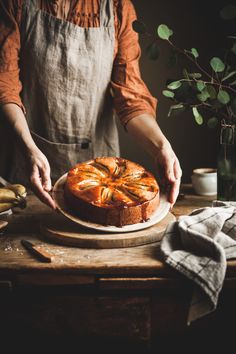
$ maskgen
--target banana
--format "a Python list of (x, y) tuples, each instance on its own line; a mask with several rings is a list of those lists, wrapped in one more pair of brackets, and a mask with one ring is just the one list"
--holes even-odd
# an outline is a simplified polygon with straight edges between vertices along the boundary
[(9, 203), (0, 203), (0, 213), (6, 211), (10, 209), (14, 206), (16, 206), (12, 203), (8, 202)]
[(13, 184), (12, 187), (14, 187), (15, 192), (18, 193), (23, 196), (26, 197), (26, 193), (27, 194), (25, 186), (24, 186), (20, 184)]
[(0, 188), (0, 212), (6, 211), (14, 207), (22, 205), (21, 204), (21, 202), (17, 197), (15, 193), (18, 193), (24, 197), (26, 197), (27, 194), (26, 189), (23, 185), (19, 184), (13, 184), (12, 187), (12, 189), (10, 189), (6, 187)]
[(11, 190), (6, 188), (0, 188), (0, 203), (12, 202), (17, 200), (16, 196), (14, 192), (14, 191)]

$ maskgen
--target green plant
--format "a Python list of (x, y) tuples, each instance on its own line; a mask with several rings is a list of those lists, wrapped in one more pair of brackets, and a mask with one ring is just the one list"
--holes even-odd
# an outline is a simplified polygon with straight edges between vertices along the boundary
[[(221, 58), (217, 56), (210, 59), (209, 64), (207, 68), (203, 67), (199, 59), (199, 52), (196, 48), (186, 49), (179, 48), (171, 39), (174, 33), (166, 24), (160, 24), (157, 29), (157, 32), (153, 40), (148, 45), (146, 51), (149, 58), (153, 60), (158, 59), (160, 51), (158, 40), (164, 40), (171, 48), (170, 63), (176, 64), (178, 55), (184, 56), (192, 65), (195, 69), (183, 68), (182, 77), (174, 80), (167, 80), (166, 88), (163, 91), (163, 95), (172, 101), (169, 111), (168, 116), (190, 109), (195, 120), (198, 125), (202, 125), (206, 121), (209, 128), (215, 128), (222, 119), (229, 120), (236, 119), (236, 34), (228, 36), (229, 48), (226, 49)], [(221, 18), (225, 20), (232, 20), (236, 18), (236, 5), (229, 5), (222, 9), (220, 13)], [(142, 35), (147, 35), (149, 39), (154, 37), (147, 32), (146, 26), (143, 22), (137, 21), (133, 21), (133, 30)]]

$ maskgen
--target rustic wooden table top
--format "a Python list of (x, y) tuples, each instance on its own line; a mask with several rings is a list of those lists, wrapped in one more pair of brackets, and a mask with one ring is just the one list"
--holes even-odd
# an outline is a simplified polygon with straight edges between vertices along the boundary
[[(10, 223), (0, 237), (0, 275), (17, 275), (23, 277), (27, 274), (43, 274), (44, 277), (48, 274), (60, 275), (65, 274), (75, 277), (79, 275), (84, 277), (85, 282), (89, 282), (89, 277), (95, 276), (106, 277), (110, 276), (119, 277), (135, 277), (146, 278), (150, 277), (165, 278), (179, 278), (178, 274), (164, 263), (160, 251), (160, 246), (159, 242), (152, 243), (147, 245), (126, 248), (106, 249), (93, 249), (61, 246), (47, 240), (39, 233), (39, 225), (43, 220), (53, 218), (56, 212), (43, 204), (33, 195), (29, 194), (27, 198), (28, 201), (27, 208), (23, 210), (15, 208), (13, 215), (4, 218)], [(211, 205), (213, 197), (204, 197), (195, 195), (190, 185), (182, 185), (180, 197), (173, 209), (172, 212), (177, 218), (181, 215), (187, 215), (194, 209)], [(26, 239), (33, 242), (53, 255), (51, 263), (44, 263), (39, 261), (24, 248), (21, 243), (21, 239)], [(236, 277), (236, 261), (233, 260), (228, 262), (227, 273), (226, 278), (232, 278)]]

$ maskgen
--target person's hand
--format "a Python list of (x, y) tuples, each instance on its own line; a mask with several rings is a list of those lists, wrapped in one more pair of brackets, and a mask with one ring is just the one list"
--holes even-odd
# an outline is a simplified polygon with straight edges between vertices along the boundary
[(181, 180), (182, 172), (179, 161), (172, 149), (171, 145), (168, 143), (158, 150), (155, 157), (155, 163), (158, 175), (160, 179), (160, 183), (168, 192), (168, 199), (170, 203), (172, 208), (175, 203), (179, 193), (180, 184)]
[(179, 193), (180, 184), (182, 173), (179, 162), (171, 146), (171, 145), (162, 132), (157, 122), (153, 117), (145, 113), (138, 116), (133, 119), (130, 119), (126, 125), (126, 129), (141, 145), (154, 159), (160, 183), (168, 190), (168, 199), (172, 208), (176, 200)]
[(50, 168), (49, 163), (45, 155), (37, 148), (27, 154), (27, 163), (29, 170), (30, 181), (30, 185), (32, 190), (39, 199), (50, 207), (56, 209), (55, 203), (49, 193), (52, 188), (50, 174)]

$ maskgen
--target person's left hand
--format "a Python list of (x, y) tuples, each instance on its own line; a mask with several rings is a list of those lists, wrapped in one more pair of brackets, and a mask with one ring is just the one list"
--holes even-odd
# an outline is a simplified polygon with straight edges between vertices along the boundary
[(160, 183), (168, 192), (168, 200), (170, 203), (172, 208), (176, 201), (179, 193), (180, 184), (182, 175), (182, 172), (179, 161), (174, 152), (170, 144), (166, 143), (162, 148), (157, 151), (155, 158), (155, 163), (158, 175), (160, 179)]

